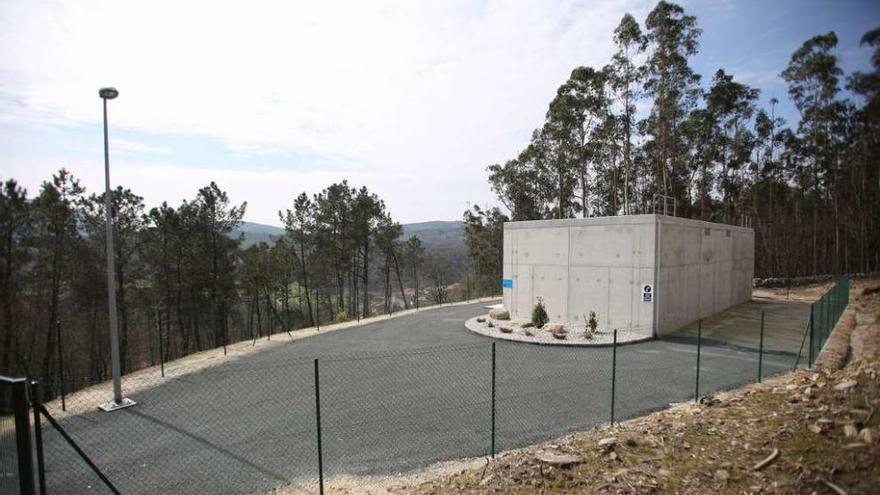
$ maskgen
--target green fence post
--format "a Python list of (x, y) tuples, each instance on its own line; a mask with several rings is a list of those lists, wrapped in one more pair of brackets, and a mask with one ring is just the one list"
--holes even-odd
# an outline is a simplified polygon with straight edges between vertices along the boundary
[(701, 345), (701, 327), (702, 321), (701, 318), (698, 322), (698, 341), (697, 350), (696, 373), (695, 396), (695, 402), (698, 402), (699, 398), (700, 367)]
[(59, 375), (62, 411), (66, 411), (66, 386), (64, 372), (64, 366), (61, 335), (61, 325), (59, 320), (56, 320), (55, 330), (56, 329), (57, 352), (59, 367)]
[(491, 377), (491, 443), (490, 447), (491, 457), (495, 457), (496, 414), (496, 343), (492, 341)]
[(762, 309), (760, 319), (760, 330), (759, 351), (758, 374), (758, 383), (761, 383), (762, 379), (762, 367), (763, 353), (764, 331), (765, 313)]
[(36, 450), (37, 471), (39, 484), (39, 491), (40, 495), (45, 495), (46, 491), (45, 466), (43, 444), (42, 427), (40, 414), (39, 383), (33, 380), (30, 385), (31, 387), (31, 402), (34, 424), (34, 443)]
[(611, 418), (610, 422), (613, 427), (613, 423), (614, 425), (615, 411), (616, 369), (616, 359), (617, 337), (617, 331), (615, 328), (613, 336), (612, 359), (611, 399)]
[(811, 303), (810, 306), (809, 329), (810, 340), (808, 358), (808, 368), (812, 368), (814, 359), (814, 349), (815, 343), (814, 334), (815, 336), (814, 327), (814, 307), (815, 303)]
[(36, 493), (36, 487), (34, 482), (33, 447), (29, 411), (29, 390), (27, 378), (11, 378), (1, 377), (11, 390), (11, 407), (13, 411), (16, 455), (18, 470), (19, 493), (23, 495), (32, 495)]
[(314, 358), (314, 363), (315, 400), (317, 444), (318, 465), (319, 477), (319, 493), (323, 495), (324, 491), (323, 470), (322, 448), (321, 429), (320, 399), (319, 376), (319, 363), (318, 358)]

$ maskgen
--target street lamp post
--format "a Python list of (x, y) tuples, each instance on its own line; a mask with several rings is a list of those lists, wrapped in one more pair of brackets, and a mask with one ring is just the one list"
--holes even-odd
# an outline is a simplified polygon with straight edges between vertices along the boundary
[(135, 402), (130, 399), (122, 397), (120, 359), (116, 302), (115, 265), (113, 239), (112, 205), (110, 181), (108, 131), (107, 114), (107, 100), (113, 99), (118, 96), (118, 91), (113, 87), (99, 89), (99, 95), (103, 103), (104, 156), (105, 160), (105, 219), (108, 293), (109, 321), (111, 345), (111, 364), (113, 379), (113, 399), (101, 405), (101, 409), (108, 412), (135, 405)]

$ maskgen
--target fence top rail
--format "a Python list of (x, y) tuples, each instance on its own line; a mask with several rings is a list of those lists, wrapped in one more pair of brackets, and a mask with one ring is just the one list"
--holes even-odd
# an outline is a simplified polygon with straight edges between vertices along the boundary
[(14, 384), (24, 382), (28, 381), (27, 380), (27, 378), (21, 377), (11, 377), (3, 375), (0, 375), (0, 383), (7, 384)]

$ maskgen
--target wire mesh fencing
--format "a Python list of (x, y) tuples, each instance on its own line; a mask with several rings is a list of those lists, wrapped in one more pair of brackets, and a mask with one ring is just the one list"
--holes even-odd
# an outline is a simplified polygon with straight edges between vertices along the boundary
[[(308, 359), (292, 359), (270, 366), (254, 366), (244, 361), (234, 361), (171, 379), (143, 375), (123, 377), (122, 384), (127, 396), (137, 402), (136, 406), (110, 413), (99, 411), (97, 405), (113, 396), (108, 386), (104, 385), (85, 389), (68, 397), (66, 411), (61, 410), (59, 400), (48, 404), (46, 408), (82, 450), (122, 493), (240, 493), (269, 490), (283, 484), (310, 493), (316, 484), (314, 432), (315, 416), (312, 406), (311, 363)], [(61, 486), (65, 493), (85, 493), (95, 484), (80, 459), (70, 456), (62, 442), (48, 434), (46, 440), (46, 476), (48, 486)]]
[(324, 473), (331, 485), (355, 483), (358, 477), (386, 475), (422, 467), (441, 460), (490, 455), (491, 446), (491, 347), (478, 345), (431, 348), (399, 352), (384, 352), (334, 357), (320, 360), (319, 380), (321, 403)]
[(847, 306), (849, 301), (850, 278), (845, 274), (817, 301), (810, 306), (810, 327), (809, 331), (810, 337), (809, 355), (810, 365), (815, 360)]
[(11, 494), (19, 493), (19, 487), (17, 454), (15, 432), (15, 423), (12, 409), (6, 404), (0, 402), (0, 493)]
[[(700, 321), (673, 336), (629, 345), (593, 346), (548, 346), (490, 340), (475, 336), (465, 344), (388, 348), (389, 342), (365, 333), (359, 350), (316, 355), (307, 347), (270, 347), (256, 359), (214, 356), (187, 369), (175, 368), (164, 377), (152, 370), (123, 376), (123, 389), (138, 405), (111, 413), (97, 411), (97, 405), (113, 396), (109, 382), (84, 388), (66, 396), (64, 408), (58, 398), (41, 405), (55, 421), (43, 423), (44, 474), (49, 493), (111, 493), (106, 484), (82, 459), (87, 457), (120, 493), (319, 493), (325, 488), (363, 492), (392, 475), (455, 459), (485, 457), (605, 423), (623, 420), (790, 370), (809, 361), (800, 357), (805, 336), (822, 328), (807, 304), (785, 306), (785, 310), (760, 302), (752, 310), (721, 320)], [(827, 302), (829, 328), (841, 314), (846, 288), (836, 288), (834, 303)], [(7, 416), (0, 414), (0, 469), (7, 474)], [(77, 446), (65, 441), (61, 428)]]

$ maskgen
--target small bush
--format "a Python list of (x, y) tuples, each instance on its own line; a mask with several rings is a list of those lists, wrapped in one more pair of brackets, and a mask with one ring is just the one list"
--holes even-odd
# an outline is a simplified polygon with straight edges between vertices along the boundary
[(587, 338), (591, 338), (596, 331), (598, 326), (598, 319), (597, 315), (595, 311), (590, 311), (587, 319), (586, 330), (586, 334)]
[(536, 325), (530, 322), (526, 322), (521, 325), (523, 329), (528, 328), (532, 328)]
[(494, 323), (493, 325), (492, 321), (488, 321), (487, 323), (487, 327), (489, 328), (493, 328), (494, 327)]
[(340, 310), (336, 313), (335, 318), (335, 322), (339, 322), (339, 323), (348, 321), (348, 316), (345, 310)]
[(549, 317), (546, 311), (542, 297), (538, 297), (535, 305), (533, 309), (531, 317), (531, 321), (534, 326), (538, 328), (542, 328), (545, 324), (549, 322)]

